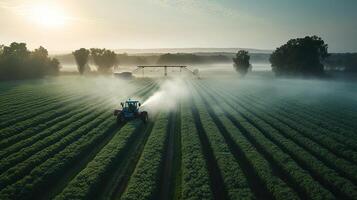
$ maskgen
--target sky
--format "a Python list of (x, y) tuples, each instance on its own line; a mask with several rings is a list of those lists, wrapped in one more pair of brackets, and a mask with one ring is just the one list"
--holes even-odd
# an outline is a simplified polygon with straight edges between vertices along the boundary
[(26, 42), (30, 49), (36, 48), (41, 45), (51, 52), (69, 52), (82, 47), (89, 48), (93, 47), (115, 49), (122, 49), (131, 48), (135, 49), (158, 48), (251, 48), (272, 50), (283, 44), (292, 38), (303, 37), (307, 35), (319, 35), (329, 46), (329, 52), (357, 52), (357, 0), (99, 0), (0, 0), (0, 44), (8, 45), (12, 42)]

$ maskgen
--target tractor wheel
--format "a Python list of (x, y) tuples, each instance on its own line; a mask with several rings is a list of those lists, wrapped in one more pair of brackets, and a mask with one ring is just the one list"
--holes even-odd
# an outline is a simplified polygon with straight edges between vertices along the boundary
[(145, 124), (148, 120), (148, 113), (146, 111), (142, 111), (144, 112), (141, 112), (141, 119)]
[(124, 123), (124, 119), (122, 115), (120, 114), (118, 114), (117, 117), (117, 124), (120, 125)]

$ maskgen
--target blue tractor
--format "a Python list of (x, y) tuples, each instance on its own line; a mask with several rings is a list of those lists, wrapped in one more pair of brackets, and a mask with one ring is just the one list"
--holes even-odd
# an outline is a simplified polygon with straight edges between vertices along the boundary
[(130, 120), (140, 118), (145, 124), (148, 120), (148, 113), (145, 111), (139, 111), (139, 107), (141, 106), (140, 102), (136, 100), (132, 100), (130, 99), (126, 101), (124, 102), (126, 103), (121, 102), (122, 109), (120, 110), (118, 109), (114, 110), (114, 116), (116, 116), (118, 125), (119, 124), (123, 124), (125, 122)]

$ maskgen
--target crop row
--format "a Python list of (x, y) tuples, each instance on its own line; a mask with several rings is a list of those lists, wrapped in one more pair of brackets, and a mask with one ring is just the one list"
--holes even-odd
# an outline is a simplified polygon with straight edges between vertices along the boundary
[[(89, 143), (85, 141), (97, 141), (97, 142), (107, 135), (107, 133), (115, 127), (113, 123), (112, 117), (108, 114), (95, 119), (91, 123), (81, 127), (76, 131), (70, 134), (71, 137), (68, 136), (64, 138), (58, 144), (58, 142), (44, 150), (32, 156), (24, 162), (21, 163), (15, 166), (20, 168), (19, 172), (15, 167), (14, 175), (9, 169), (8, 171), (11, 177), (10, 178), (2, 174), (2, 176), (6, 182), (0, 182), (4, 184), (3, 186), (8, 186), (0, 193), (5, 195), (5, 198), (8, 195), (15, 195), (13, 193), (16, 189), (17, 185), (28, 184), (25, 182), (34, 182), (37, 186), (37, 184), (41, 184), (47, 180), (40, 176), (38, 174), (48, 175), (46, 171), (55, 173), (54, 174), (48, 174), (51, 176), (55, 176), (57, 169), (53, 167), (54, 171), (48, 171), (45, 166), (52, 167), (52, 165), (57, 164), (58, 170), (62, 170), (64, 166), (61, 165), (63, 159), (68, 159), (62, 157), (67, 155), (66, 154), (70, 157), (67, 158), (72, 162), (76, 162), (76, 158), (71, 160), (72, 156), (77, 156), (77, 160), (83, 152), (79, 151), (75, 153), (67, 149), (86, 148), (88, 151), (90, 148), (90, 144), (92, 147), (95, 143)], [(57, 149), (56, 151), (65, 148), (57, 154), (51, 154), (51, 150)], [(24, 193), (31, 192), (37, 193), (32, 187)], [(41, 159), (37, 160), (43, 156), (42, 159), (50, 159), (41, 164)], [(21, 179), (12, 185), (10, 183), (17, 179)], [(19, 177), (15, 176), (17, 172), (21, 173)], [(104, 128), (102, 121), (108, 125)], [(68, 146), (62, 146), (66, 143), (71, 144)], [(22, 179), (20, 178), (29, 173), (31, 174), (26, 176)], [(109, 125), (109, 130), (105, 131), (105, 130)], [(93, 130), (91, 130), (95, 127), (98, 127)], [(38, 188), (36, 185), (34, 188)], [(14, 192), (18, 194), (18, 191)], [(32, 169), (35, 167), (34, 171)], [(97, 134), (94, 132), (98, 132)]]
[(2, 109), (1, 120), (3, 122), (5, 122), (13, 118), (16, 118), (21, 116), (25, 113), (29, 113), (35, 111), (44, 107), (60, 101), (70, 99), (75, 97), (78, 96), (78, 92), (77, 94), (68, 94), (64, 93), (64, 94), (61, 93), (58, 97), (56, 96), (47, 96), (42, 99), (33, 101), (29, 100), (30, 101), (29, 105), (24, 105), (21, 103), (16, 102), (16, 99), (11, 101), (15, 101), (15, 103), (19, 106), (13, 107), (7, 107)]
[[(16, 165), (0, 175), (0, 189), (6, 186), (15, 182), (28, 174), (32, 170), (37, 166), (46, 161), (47, 159), (52, 157), (64, 149), (70, 144), (75, 142), (83, 136), (89, 131), (104, 121), (110, 115), (102, 114), (98, 111), (87, 117), (93, 122), (84, 125), (83, 122), (87, 122), (87, 119), (77, 121), (70, 126), (55, 133), (49, 137), (46, 138), (42, 141), (28, 148), (26, 148), (24, 152), (12, 157), (8, 160), (4, 162), (4, 169), (6, 169), (14, 163), (18, 163)], [(47, 147), (47, 143), (51, 143), (52, 142), (53, 144)], [(34, 154), (35, 150), (42, 150)], [(46, 148), (41, 149), (42, 145)], [(28, 158), (26, 160), (22, 161), (24, 158)], [(60, 141), (56, 140), (60, 139)]]
[(273, 127), (248, 113), (245, 113), (245, 115), (252, 120), (254, 124), (259, 127), (277, 144), (283, 149), (291, 155), (303, 168), (309, 171), (314, 177), (317, 180), (323, 185), (331, 191), (337, 196), (342, 197), (350, 196), (351, 197), (356, 198), (357, 192), (356, 194), (357, 189), (352, 183), (341, 176), (334, 170), (329, 168), (322, 162), (301, 147), (294, 143), (289, 137), (285, 138), (283, 133), (292, 135), (292, 132), (280, 132), (273, 128)]
[[(354, 100), (349, 99), (347, 100), (348, 97), (345, 95), (343, 96), (344, 100), (344, 104), (341, 104), (341, 98), (335, 95), (330, 95), (325, 98), (318, 98), (318, 102), (314, 103), (312, 107), (310, 102), (303, 101), (306, 99), (310, 99), (314, 100), (314, 96), (311, 98), (305, 98), (298, 94), (293, 96), (285, 95), (270, 95), (273, 94), (277, 91), (273, 88), (265, 87), (255, 87), (254, 90), (249, 90), (248, 87), (237, 87), (237, 89), (233, 88), (229, 91), (234, 93), (239, 94), (243, 92), (251, 94), (255, 96), (259, 93), (260, 98), (269, 96), (273, 98), (264, 98), (264, 101), (274, 103), (269, 105), (278, 106), (286, 102), (289, 108), (294, 107), (300, 112), (304, 112), (308, 115), (311, 115), (315, 117), (321, 117), (321, 119), (326, 120), (333, 121), (337, 122), (339, 127), (346, 122), (348, 122), (348, 125), (342, 127), (348, 129), (353, 127), (357, 128), (355, 121), (356, 121), (356, 116), (353, 108), (355, 104)], [(330, 101), (332, 98), (334, 102), (326, 102), (326, 100)], [(300, 99), (297, 103), (296, 99)], [(210, 85), (210, 83), (206, 83)]]
[(312, 115), (318, 117), (321, 119), (327, 120), (335, 122), (335, 125), (344, 129), (348, 129), (352, 130), (356, 128), (357, 128), (357, 126), (355, 123), (356, 119), (357, 119), (355, 114), (353, 113), (347, 113), (351, 111), (349, 110), (340, 111), (343, 109), (336, 108), (339, 103), (338, 101), (335, 105), (324, 105), (323, 101), (318, 103), (313, 105), (315, 106), (311, 106), (307, 103), (302, 102), (296, 103), (291, 100), (290, 99), (289, 103), (292, 107), (293, 106), (309, 115), (314, 114)]
[[(337, 197), (355, 197), (355, 193), (350, 191), (355, 190), (355, 186), (349, 181), (340, 176), (333, 170), (325, 166), (322, 162), (318, 160), (309, 153), (304, 150), (299, 146), (294, 143), (289, 139), (283, 136), (284, 133), (278, 131), (264, 121), (247, 111), (245, 107), (243, 107), (238, 104), (234, 104), (236, 108), (245, 119), (255, 126), (268, 138), (272, 141), (283, 150), (293, 157), (297, 163), (305, 169), (309, 171), (316, 180), (327, 188), (334, 193)], [(286, 132), (287, 135), (290, 132)]]
[(164, 159), (163, 168), (161, 176), (161, 181), (159, 197), (161, 199), (179, 199), (179, 195), (181, 194), (181, 172), (180, 174), (181, 168), (181, 139), (180, 128), (181, 116), (180, 111), (181, 111), (180, 107), (181, 103), (179, 98), (176, 104), (175, 109), (170, 110), (170, 113), (168, 117), (168, 130), (167, 141), (165, 145)]
[(299, 165), (290, 156), (286, 151), (286, 149), (281, 149), (281, 146), (276, 145), (267, 135), (264, 131), (264, 133), (254, 125), (252, 124), (252, 120), (243, 116), (237, 108), (235, 104), (228, 104), (219, 97), (221, 106), (228, 115), (231, 121), (239, 128), (246, 131), (251, 140), (268, 155), (277, 166), (280, 170), (284, 177), (294, 188), (298, 192), (302, 195), (312, 199), (333, 199), (334, 197), (331, 193), (324, 188), (309, 175), (305, 170), (301, 169)]
[[(344, 143), (350, 144), (347, 146), (356, 146), (352, 140), (350, 143), (346, 137), (341, 136), (341, 132), (339, 133), (334, 133), (328, 129), (324, 129), (320, 127), (323, 119), (317, 120), (312, 120), (308, 115), (304, 115), (298, 118), (293, 109), (287, 109), (289, 110), (282, 109), (282, 111), (278, 111), (276, 107), (279, 107), (279, 104), (273, 107), (269, 107), (269, 110), (266, 110), (266, 114), (274, 118), (278, 119), (278, 121), (287, 125), (291, 128), (301, 133), (305, 136), (327, 149), (332, 152), (338, 156), (354, 162), (356, 161), (356, 153), (352, 151), (339, 142), (340, 141), (344, 141)], [(261, 99), (258, 101), (256, 96), (246, 99), (255, 106), (261, 105), (261, 107), (267, 108), (270, 104)], [(224, 95), (232, 96), (228, 91)], [(239, 97), (246, 96), (240, 93)], [(316, 125), (310, 122), (311, 121), (315, 121)], [(339, 140), (339, 141), (335, 141), (336, 136)], [(326, 123), (330, 123), (328, 120)], [(305, 120), (308, 118), (310, 120)], [(274, 110), (274, 114), (272, 113)]]
[(26, 159), (39, 151), (45, 150), (46, 154), (40, 159), (42, 157), (37, 157), (38, 162), (43, 159), (46, 159), (47, 155), (57, 151), (63, 146), (63, 144), (55, 148), (57, 142), (62, 140), (66, 142), (70, 142), (72, 140), (67, 140), (66, 137), (75, 134), (77, 138), (81, 134), (76, 134), (76, 130), (85, 124), (90, 122), (104, 112), (93, 109), (88, 109), (61, 122), (47, 129), (42, 133), (37, 134), (31, 137), (26, 140), (22, 141), (17, 144), (10, 147), (9, 150), (6, 149), (0, 153), (8, 154), (13, 151), (14, 148), (17, 149), (17, 146), (22, 146), (27, 145), (27, 147), (23, 148), (19, 151), (4, 159), (0, 160), (2, 164), (0, 168), (0, 173), (2, 173), (10, 167)]
[[(260, 118), (264, 120), (276, 129), (278, 129), (297, 143), (310, 151), (314, 155), (318, 157), (323, 160), (331, 166), (341, 171), (345, 174), (350, 174), (347, 176), (353, 179), (351, 180), (357, 180), (356, 174), (352, 172), (357, 171), (357, 169), (353, 165), (341, 158), (353, 159), (357, 155), (353, 152), (345, 148), (334, 141), (329, 139), (325, 134), (316, 133), (316, 128), (310, 128), (309, 130), (309, 125), (303, 122), (299, 123), (296, 123), (297, 119), (292, 114), (288, 113), (279, 113), (271, 112), (275, 109), (270, 107), (268, 111), (266, 108), (267, 105), (263, 106), (251, 99), (244, 100), (242, 97), (238, 103), (241, 102), (245, 102), (246, 105), (249, 104), (249, 107), (245, 106), (246, 109), (251, 109), (256, 108), (260, 111), (254, 112), (260, 115)], [(228, 97), (230, 96), (227, 92), (223, 95)], [(322, 147), (327, 147), (326, 149), (320, 147), (321, 142), (323, 144)], [(337, 156), (336, 156), (328, 151), (334, 152)], [(250, 105), (253, 101), (254, 105)], [(312, 141), (308, 140), (312, 138)], [(298, 133), (299, 131), (302, 135)], [(329, 151), (325, 150), (328, 149)]]
[[(337, 126), (342, 126), (348, 129), (352, 127), (357, 128), (355, 123), (356, 119), (356, 115), (349, 109), (344, 108), (340, 106), (341, 103), (340, 98), (333, 97), (330, 96), (326, 98), (319, 98), (319, 102), (311, 106), (311, 103), (307, 103), (302, 101), (296, 102), (295, 100), (296, 98), (292, 99), (288, 97), (284, 96), (284, 99), (281, 97), (277, 99), (275, 97), (274, 100), (278, 100), (280, 104), (280, 102), (288, 102), (289, 108), (294, 107), (300, 112), (304, 112), (308, 115), (312, 115), (315, 117), (320, 117), (320, 119), (338, 122)], [(331, 98), (335, 98), (339, 100), (334, 103), (330, 103), (324, 102), (324, 99), (329, 99)], [(354, 102), (346, 103), (347, 104), (354, 105)]]
[[(41, 99), (41, 97), (46, 96), (47, 96), (54, 91), (52, 90), (48, 90), (48, 86), (47, 84), (41, 85), (31, 85), (23, 84), (19, 83), (18, 87), (13, 88), (5, 93), (2, 94), (0, 100), (1, 105), (11, 106), (17, 104), (15, 104), (10, 100), (16, 99), (18, 102), (25, 103), (27, 102), (26, 99), (35, 100)], [(65, 89), (65, 85), (61, 85), (63, 86), (59, 88), (56, 88), (57, 91)], [(36, 90), (34, 90), (34, 87), (36, 87)]]
[[(0, 130), (0, 138), (4, 139), (7, 137), (12, 136), (17, 132), (19, 132), (25, 130), (25, 129), (30, 127), (34, 127), (34, 125), (41, 124), (50, 120), (54, 118), (61, 117), (65, 113), (67, 113), (69, 109), (70, 111), (75, 105), (79, 105), (83, 102), (79, 101), (74, 101), (70, 106), (66, 106), (62, 108), (58, 106), (58, 110), (54, 109), (51, 109), (44, 113), (35, 117), (36, 118), (23, 119), (18, 123), (12, 126), (6, 128), (2, 130)], [(6, 139), (2, 142), (0, 142), (0, 148), (3, 148), (7, 143), (11, 144), (12, 139), (8, 137), (9, 143)], [(48, 106), (42, 106), (45, 111), (48, 107), (52, 108), (53, 105), (46, 105)], [(155, 85), (151, 84), (147, 86), (145, 87), (152, 87)], [(56, 103), (61, 105), (65, 105), (63, 101), (62, 103)], [(27, 113), (31, 115), (34, 111)], [(16, 119), (12, 119), (13, 122)], [(38, 112), (38, 110), (35, 111)], [(15, 138), (17, 138), (16, 135)]]
[[(32, 88), (27, 89), (30, 91), (34, 91), (32, 93), (25, 96), (13, 95), (8, 97), (8, 99), (4, 101), (1, 105), (0, 112), (1, 110), (1, 115), (8, 114), (13, 114), (14, 110), (22, 110), (34, 108), (38, 107), (54, 100), (63, 98), (65, 93), (67, 95), (72, 95), (79, 94), (77, 93), (83, 90), (76, 90), (72, 88), (70, 90), (67, 85), (63, 85), (62, 88), (56, 88), (55, 87), (56, 91), (54, 94), (53, 89), (50, 89), (48, 85), (44, 88), (40, 87), (36, 87), (36, 89)], [(26, 93), (28, 93), (28, 91), (21, 91), (21, 94)]]
[[(46, 114), (49, 112), (55, 112), (56, 109), (60, 108), (65, 105), (78, 100), (78, 99), (85, 98), (85, 96), (79, 96), (81, 97), (76, 96), (78, 97), (66, 98), (65, 100), (57, 102), (54, 103), (46, 106), (41, 107), (41, 109), (34, 110), (30, 112), (24, 113), (24, 114), (6, 121), (0, 123), (0, 129), (3, 129), (12, 125), (18, 122), (22, 122), (25, 120), (31, 119), (32, 120), (31, 118), (41, 116)], [(3, 132), (1, 136), (3, 137)]]
[[(43, 124), (40, 124), (25, 130), (20, 133), (8, 138), (4, 139), (4, 141), (0, 142), (1, 146), (8, 146), (8, 147), (0, 151), (0, 159), (2, 159), (7, 156), (8, 156), (12, 153), (17, 151), (27, 146), (29, 146), (42, 139), (52, 132), (57, 131), (63, 128), (72, 122), (69, 119), (77, 115), (79, 116), (82, 113), (86, 113), (87, 109), (89, 109), (96, 106), (98, 104), (92, 104), (94, 105), (89, 104), (89, 105), (77, 108), (65, 114), (47, 122)], [(11, 143), (11, 146), (5, 144), (5, 140), (7, 143)]]
[[(113, 184), (109, 186), (114, 188), (117, 183), (111, 182), (110, 178), (121, 179), (116, 174), (118, 170), (123, 170), (118, 162), (130, 162), (130, 159), (134, 159), (128, 153), (130, 148), (133, 148), (139, 139), (138, 137), (144, 135), (142, 128), (144, 128), (142, 124), (137, 121), (134, 121), (127, 124), (117, 132), (107, 145), (102, 148), (91, 161), (87, 164), (85, 168), (78, 173), (74, 179), (63, 189), (61, 193), (56, 196), (56, 199), (73, 199), (94, 198), (103, 187), (108, 185), (107, 182)], [(142, 94), (144, 97), (148, 95), (149, 90), (151, 90), (153, 85), (151, 85), (148, 90), (144, 90)], [(110, 196), (113, 191), (105, 190), (108, 192), (107, 196)], [(146, 128), (144, 132), (150, 131), (151, 129)], [(131, 157), (128, 161), (125, 157)]]
[[(118, 199), (123, 194), (131, 176), (134, 173), (135, 167), (139, 161), (142, 152), (149, 137), (155, 123), (157, 115), (157, 113), (151, 113), (149, 122), (144, 126), (136, 131), (141, 133), (137, 134), (135, 132), (135, 138), (130, 144), (125, 152), (125, 156), (120, 159), (120, 163), (117, 164), (114, 170), (110, 173), (110, 177), (106, 178), (105, 184), (102, 184), (102, 187), (97, 190), (101, 192), (93, 198), (100, 198), (107, 199)], [(149, 93), (140, 98), (144, 101), (149, 97), (150, 93)], [(155, 91), (158, 87), (157, 82), (155, 82)]]
[[(75, 164), (77, 160), (78, 160), (86, 154), (100, 142), (106, 135), (111, 134), (116, 130), (116, 126), (112, 119), (109, 115), (102, 115), (102, 117), (96, 119), (89, 125), (82, 127), (75, 132), (78, 134), (85, 133), (84, 135), (63, 149), (63, 150), (56, 154), (48, 157), (49, 159), (39, 165), (37, 164), (32, 164), (32, 169), (30, 173), (26, 173), (27, 175), (13, 184), (9, 185), (0, 192), (0, 198), (5, 199), (25, 199), (30, 197), (34, 198), (41, 195), (42, 191), (47, 185), (51, 185), (61, 176)], [(32, 159), (28, 159), (29, 163)]]
[[(223, 137), (219, 134), (220, 132), (214, 123), (212, 119), (206, 110), (201, 98), (197, 95), (193, 95), (194, 99), (194, 103), (197, 109), (204, 133), (207, 135), (211, 148), (212, 148), (214, 157), (218, 165), (219, 170), (222, 176), (225, 188), (228, 194), (229, 199), (253, 199), (253, 194), (250, 188), (247, 180), (237, 161), (232, 154), (226, 142)], [(191, 90), (194, 91), (194, 89)]]
[[(307, 150), (312, 154), (317, 157), (330, 167), (336, 170), (341, 174), (356, 182), (357, 176), (354, 172), (357, 171), (357, 167), (350, 163), (341, 158), (348, 158), (353, 159), (357, 154), (347, 149), (331, 140), (323, 134), (316, 134), (316, 129), (312, 129), (308, 132), (302, 132), (308, 130), (309, 126), (305, 123), (298, 123), (294, 122), (297, 121), (292, 114), (286, 113), (272, 113), (273, 108), (266, 109), (266, 106), (261, 106), (255, 102), (251, 99), (245, 100), (241, 97), (239, 102), (245, 102), (246, 105), (249, 104), (249, 106), (245, 106), (246, 109), (252, 109), (257, 107), (258, 111), (254, 112), (261, 116), (259, 117), (264, 120), (276, 129), (283, 133), (292, 140), (296, 143), (303, 147)], [(321, 148), (319, 143), (324, 143), (323, 147), (327, 146), (329, 148)], [(338, 156), (336, 156), (325, 149), (331, 150)], [(228, 97), (230, 95), (227, 93), (223, 94)], [(309, 140), (309, 138), (313, 137), (313, 141)], [(253, 106), (250, 102), (254, 102)], [(340, 156), (340, 154), (344, 155), (346, 156)], [(291, 128), (292, 125), (295, 128)], [(335, 153), (336, 151), (340, 153)], [(302, 133), (302, 135), (298, 133)]]
[[(348, 174), (347, 176), (353, 180), (357, 180), (357, 174), (354, 173), (357, 169), (354, 165), (342, 158), (347, 158), (347, 160), (353, 160), (353, 158), (357, 156), (357, 154), (349, 150), (347, 150), (342, 146), (337, 143), (337, 145), (334, 141), (330, 141), (322, 135), (312, 140), (307, 139), (316, 134), (311, 132), (300, 134), (303, 128), (304, 131), (308, 125), (305, 126), (305, 123), (299, 124), (295, 124), (295, 129), (290, 128), (291, 124), (294, 124), (294, 121), (289, 119), (290, 115), (291, 114), (287, 114), (284, 120), (281, 115), (269, 115), (264, 109), (264, 107), (258, 106), (256, 103), (254, 106), (246, 107), (248, 109), (255, 107), (259, 109), (259, 116), (276, 129), (286, 134), (292, 140), (309, 151), (309, 152), (325, 162), (329, 166), (330, 166), (338, 171), (343, 174)], [(340, 153), (331, 154), (327, 149), (332, 150), (331, 152), (341, 152), (349, 155), (344, 156), (340, 156)], [(328, 144), (324, 145), (320, 146), (329, 146), (326, 149), (319, 146), (322, 140)]]
[[(86, 106), (82, 106), (76, 110), (72, 110), (68, 113), (67, 113), (45, 123), (24, 131), (9, 138), (7, 138), (0, 142), (0, 147), (12, 145), (10, 147), (4, 150), (0, 151), (0, 159), (8, 155), (12, 152), (19, 150), (24, 147), (32, 144), (40, 139), (47, 136), (53, 132), (57, 131), (63, 128), (73, 121), (77, 120), (83, 117), (93, 110), (89, 108), (93, 108), (105, 105), (106, 102), (96, 103), (98, 102), (91, 102), (95, 99), (89, 99), (89, 104), (85, 104)], [(150, 84), (148, 87), (138, 91), (138, 93), (143, 92), (149, 88), (153, 87)], [(79, 102), (79, 105), (84, 104), (84, 102)], [(14, 143), (18, 141), (20, 140), (22, 141), (15, 144)], [(73, 115), (77, 115), (76, 119)], [(26, 140), (21, 140), (26, 138)]]
[[(237, 156), (241, 163), (242, 169), (246, 171), (245, 174), (252, 185), (252, 189), (256, 196), (260, 194), (261, 199), (262, 198), (268, 199), (270, 194), (275, 199), (298, 199), (297, 194), (283, 181), (274, 173), (271, 167), (272, 163), (265, 159), (251, 143), (244, 133), (239, 130), (225, 115), (224, 110), (220, 107), (211, 105), (215, 104), (215, 100), (210, 98), (207, 92), (202, 92), (206, 89), (200, 88), (199, 90), (202, 96), (203, 100), (214, 121), (219, 128), (233, 152), (232, 153)], [(261, 192), (265, 187), (269, 194), (263, 193)]]
[[(289, 118), (295, 121), (303, 122), (304, 124), (308, 124), (311, 128), (320, 130), (323, 129), (323, 132), (340, 142), (352, 147), (352, 148), (357, 149), (357, 145), (353, 142), (348, 140), (352, 138), (356, 138), (356, 134), (351, 130), (344, 128), (339, 127), (339, 124), (333, 120), (331, 120), (321, 117), (317, 114), (312, 116), (311, 113), (303, 112), (308, 108), (306, 107), (298, 108), (286, 103), (282, 103), (282, 105), (275, 105), (274, 109), (282, 115), (286, 115), (287, 114), (291, 116)], [(247, 98), (253, 102), (257, 104), (263, 105), (267, 105), (268, 102), (264, 102), (256, 96), (248, 96)]]
[[(0, 109), (3, 116), (6, 120), (4, 113), (8, 113), (8, 119), (10, 115), (12, 118), (17, 115), (32, 111), (47, 105), (52, 102), (56, 102), (62, 99), (66, 96), (81, 96), (78, 94), (83, 94), (90, 93), (90, 90), (88, 93), (88, 88), (79, 88), (81, 89), (70, 87), (69, 88), (67, 84), (63, 84), (62, 88), (55, 87), (56, 91), (55, 93), (51, 87), (52, 86), (48, 86), (44, 88), (36, 88), (36, 95), (33, 97), (25, 97), (26, 101), (24, 103), (22, 98), (13, 98), (10, 102), (15, 105), (7, 106), (2, 109)], [(145, 86), (149, 85), (154, 83), (148, 81), (147, 84), (143, 84)], [(138, 81), (138, 83), (146, 83), (147, 82), (142, 81)], [(41, 95), (41, 92), (46, 93)], [(7, 112), (4, 111), (7, 110)]]
[(73, 115), (82, 112), (86, 108), (91, 108), (87, 106), (80, 107), (80, 105), (87, 101), (78, 101), (72, 105), (66, 106), (55, 111), (47, 113), (37, 118), (31, 119), (18, 123), (17, 126), (13, 127), (6, 128), (0, 131), (0, 133), (5, 133), (1, 136), (6, 137), (0, 143), (0, 150), (10, 146), (15, 144), (15, 143), (33, 136), (36, 134), (36, 137), (42, 131), (47, 131), (47, 129), (53, 126), (58, 126), (59, 123), (65, 125), (65, 121)]
[(181, 112), (181, 127), (182, 167), (182, 184), (181, 195), (182, 199), (190, 199), (194, 200), (203, 199), (212, 199), (213, 195), (210, 187), (210, 183), (209, 176), (205, 160), (202, 151), (202, 149), (198, 135), (197, 129), (194, 122), (192, 114), (190, 110), (188, 102), (182, 103)]
[[(346, 129), (351, 131), (353, 130), (353, 126), (347, 125), (347, 126), (343, 123), (349, 121), (351, 125), (355, 125), (354, 124), (353, 120), (350, 120), (351, 118), (345, 115), (338, 115), (333, 105), (327, 108), (326, 107), (321, 105), (322, 104), (317, 104), (313, 106), (310, 106), (307, 104), (291, 102), (284, 102), (287, 108), (288, 105), (291, 109), (296, 111), (294, 113), (303, 115), (303, 117), (307, 116), (312, 120), (316, 120), (320, 121), (317, 124), (324, 126), (328, 126), (328, 129), (333, 128), (333, 129), (338, 128), (337, 130), (346, 130)], [(282, 107), (286, 109), (284, 106), (280, 106)], [(341, 122), (340, 120), (342, 120), (342, 124)], [(281, 105), (276, 105), (279, 106)]]
[(130, 142), (134, 136), (135, 130), (139, 127), (140, 123), (136, 122), (127, 123), (123, 128), (119, 130), (107, 145), (97, 154), (93, 160), (88, 163), (86, 167), (77, 175), (55, 199), (82, 199), (89, 198), (91, 194), (95, 193), (97, 187), (99, 187), (102, 182), (101, 178), (110, 172), (120, 158), (125, 155), (125, 151)]
[(158, 195), (158, 192), (160, 184), (160, 174), (162, 170), (163, 157), (164, 153), (167, 133), (168, 127), (168, 112), (161, 112), (155, 122), (155, 124), (151, 132), (149, 137), (136, 168), (132, 175), (125, 191), (121, 198), (122, 199), (129, 199), (136, 200), (143, 199), (156, 199)]

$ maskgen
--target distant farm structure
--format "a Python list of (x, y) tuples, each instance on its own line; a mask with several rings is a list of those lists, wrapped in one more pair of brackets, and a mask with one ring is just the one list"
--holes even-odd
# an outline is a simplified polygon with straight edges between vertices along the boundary
[(137, 66), (137, 68), (133, 71), (131, 72), (133, 73), (137, 72), (141, 70), (142, 72), (142, 76), (145, 76), (145, 68), (149, 68), (150, 69), (155, 68), (159, 68), (164, 69), (164, 76), (166, 77), (168, 74), (168, 69), (179, 69), (179, 72), (186, 71), (192, 74), (198, 78), (198, 70), (195, 70), (193, 71), (188, 68), (186, 67), (188, 66), (178, 65), (140, 65), (142, 66)]

